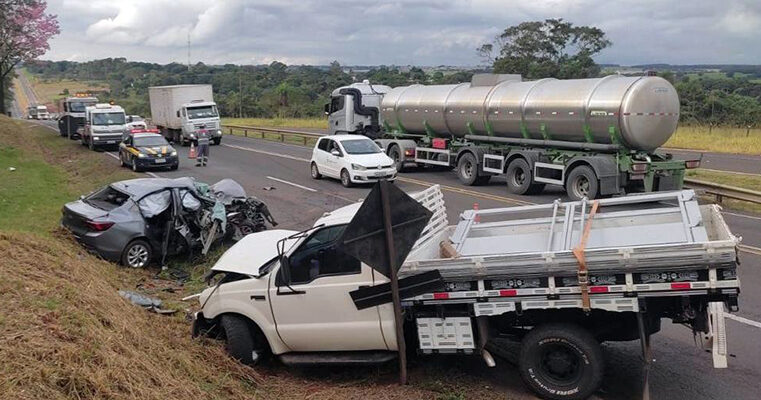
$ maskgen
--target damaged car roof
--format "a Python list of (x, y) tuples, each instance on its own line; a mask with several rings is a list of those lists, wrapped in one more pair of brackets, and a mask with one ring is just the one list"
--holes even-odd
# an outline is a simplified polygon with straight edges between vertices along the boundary
[(196, 181), (190, 177), (172, 178), (140, 178), (115, 182), (111, 184), (113, 188), (121, 192), (128, 194), (135, 199), (139, 199), (147, 195), (163, 189), (172, 188), (184, 188), (192, 191), (196, 191)]

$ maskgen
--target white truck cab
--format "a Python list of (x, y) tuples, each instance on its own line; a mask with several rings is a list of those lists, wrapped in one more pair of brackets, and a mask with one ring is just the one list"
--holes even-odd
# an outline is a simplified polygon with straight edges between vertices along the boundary
[[(494, 333), (521, 342), (518, 368), (526, 385), (545, 399), (585, 399), (600, 387), (605, 369), (601, 342), (640, 340), (647, 350), (650, 335), (658, 332), (663, 317), (708, 335), (715, 368), (726, 368), (728, 355), (723, 312), (738, 310), (737, 238), (730, 232), (716, 205), (698, 205), (694, 191), (681, 191), (598, 200), (464, 211), (457, 225), (449, 227), (440, 189), (436, 185), (411, 196), (434, 213), (398, 272), (407, 349), (417, 349), (418, 354), (478, 355), (492, 368), (496, 363), (486, 346)], [(356, 203), (322, 215), (308, 231), (273, 230), (250, 234), (230, 248), (213, 267), (209, 277), (215, 283), (197, 296), (202, 309), (194, 317), (193, 333), (224, 336), (231, 356), (252, 366), (275, 354), (284, 364), (368, 364), (394, 359), (397, 348), (394, 319), (386, 277), (336, 248), (339, 238), (362, 204)], [(440, 286), (412, 292), (424, 273), (441, 276)], [(358, 306), (353, 296), (373, 300)], [(584, 256), (584, 267), (575, 252), (580, 247)]]
[(126, 121), (125, 118), (125, 112), (121, 106), (105, 103), (100, 103), (85, 108), (85, 125), (80, 136), (81, 143), (88, 146), (91, 150), (101, 146), (118, 146), (124, 134)]
[(367, 79), (360, 83), (356, 83), (336, 89), (331, 93), (331, 101), (325, 105), (325, 112), (328, 117), (328, 128), (329, 134), (363, 133), (373, 139), (378, 137), (382, 129), (380, 111), (381, 102), (385, 94), (391, 90), (389, 86), (371, 84)]
[(220, 144), (222, 134), (218, 108), (213, 98), (212, 85), (204, 84), (197, 85), (181, 85), (149, 87), (149, 96), (152, 121), (168, 140), (185, 145), (196, 140), (200, 131), (204, 131), (209, 134), (214, 144)]

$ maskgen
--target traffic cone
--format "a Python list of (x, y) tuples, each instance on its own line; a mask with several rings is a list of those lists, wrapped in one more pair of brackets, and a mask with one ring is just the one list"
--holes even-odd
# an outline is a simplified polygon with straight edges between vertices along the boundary
[[(480, 223), (480, 215), (476, 215), (474, 218), (474, 223)], [(479, 205), (478, 203), (474, 203), (473, 205), (473, 209), (474, 211), (478, 211), (479, 209)]]
[(196, 149), (193, 142), (192, 141), (190, 145), (189, 156), (188, 154), (189, 159), (196, 159), (197, 157)]

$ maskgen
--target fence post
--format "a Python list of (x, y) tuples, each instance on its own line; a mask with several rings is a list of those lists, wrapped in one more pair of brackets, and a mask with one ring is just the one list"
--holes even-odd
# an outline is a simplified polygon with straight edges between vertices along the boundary
[(280, 141), (283, 142), (284, 142), (284, 135), (281, 131), (280, 136)]
[(233, 135), (233, 128), (229, 128), (229, 135)]
[(244, 129), (244, 136), (247, 137), (248, 137), (248, 130), (246, 129)]
[(749, 137), (750, 127), (750, 125), (746, 126), (746, 137)]
[(307, 144), (307, 138), (306, 136), (302, 136), (303, 141), (303, 145), (306, 146)]

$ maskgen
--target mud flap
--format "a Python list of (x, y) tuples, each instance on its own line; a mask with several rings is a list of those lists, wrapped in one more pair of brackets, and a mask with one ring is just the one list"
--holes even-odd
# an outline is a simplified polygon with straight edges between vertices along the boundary
[(708, 305), (708, 326), (709, 330), (708, 337), (712, 352), (714, 368), (728, 368), (727, 353), (727, 343), (724, 304), (723, 302), (710, 302)]

